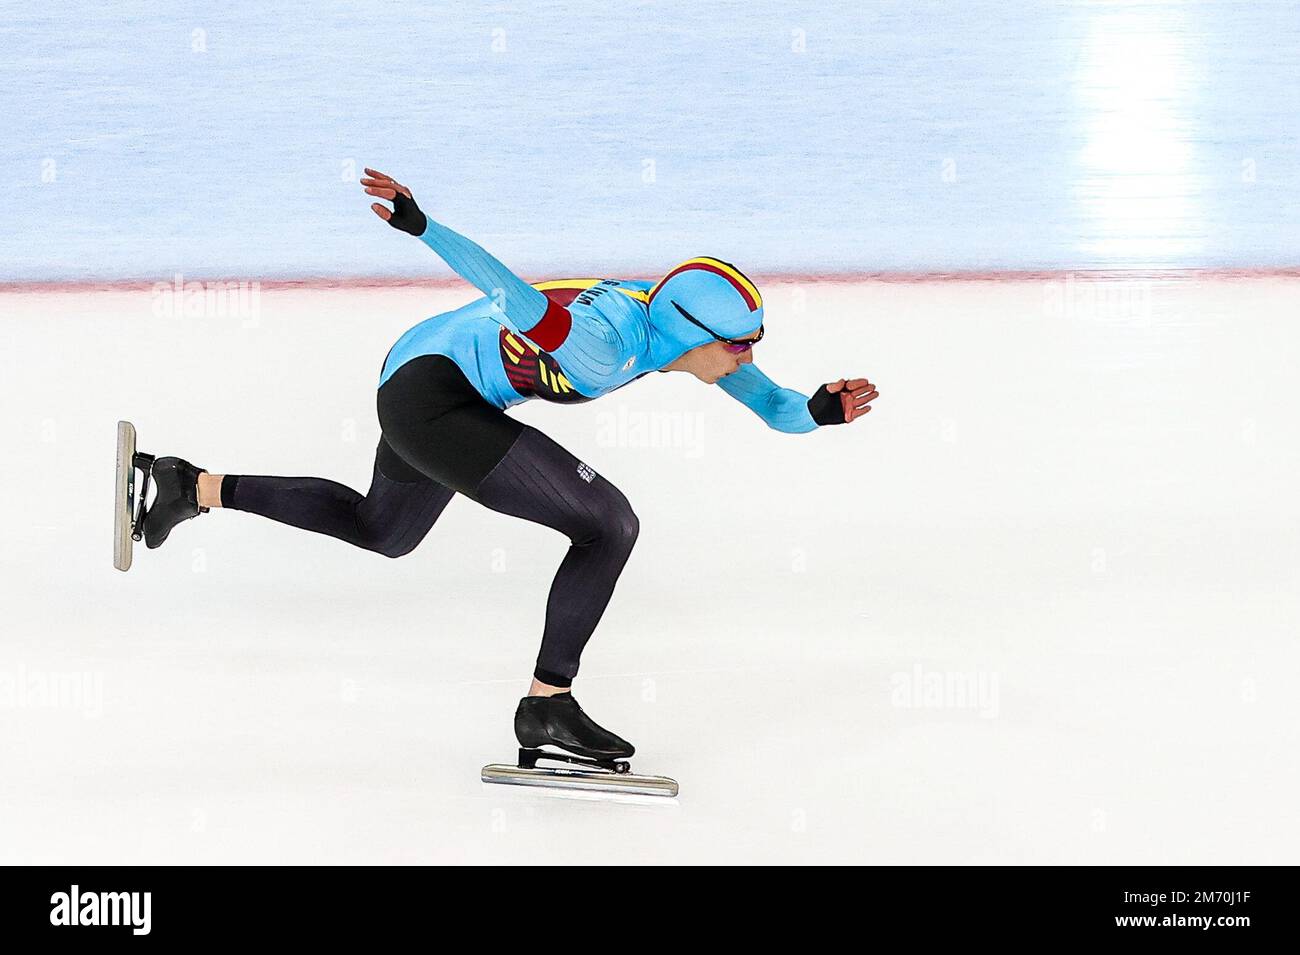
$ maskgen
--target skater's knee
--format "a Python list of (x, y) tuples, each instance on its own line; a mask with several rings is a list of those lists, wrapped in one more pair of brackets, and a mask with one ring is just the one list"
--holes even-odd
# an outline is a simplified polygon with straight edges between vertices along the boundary
[(419, 538), (402, 532), (400, 528), (394, 528), (390, 531), (375, 529), (369, 529), (368, 533), (363, 530), (361, 539), (356, 542), (365, 548), (386, 557), (395, 559), (411, 553), (419, 542)]
[(382, 541), (377, 543), (371, 549), (380, 554), (386, 557), (394, 559), (402, 557), (411, 553), (415, 548), (414, 544), (401, 541)]
[(594, 519), (585, 530), (584, 534), (574, 538), (574, 543), (583, 544), (593, 544), (599, 542), (630, 551), (636, 540), (639, 533), (639, 519), (625, 498), (617, 492), (604, 500), (601, 505), (593, 511)]
[(616, 527), (613, 533), (614, 537), (629, 549), (634, 545), (639, 533), (639, 518), (629, 505), (619, 511)]

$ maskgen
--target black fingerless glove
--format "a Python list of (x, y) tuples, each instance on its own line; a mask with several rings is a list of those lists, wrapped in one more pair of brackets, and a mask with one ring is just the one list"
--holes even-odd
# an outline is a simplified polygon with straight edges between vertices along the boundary
[(808, 400), (807, 405), (809, 412), (819, 426), (845, 423), (845, 419), (841, 397), (842, 392), (836, 393), (830, 393), (824, 383)]
[(387, 220), (389, 225), (417, 237), (421, 236), (427, 228), (427, 219), (425, 215), (419, 208), (413, 198), (409, 198), (398, 191), (393, 200), (394, 209), (391, 217)]

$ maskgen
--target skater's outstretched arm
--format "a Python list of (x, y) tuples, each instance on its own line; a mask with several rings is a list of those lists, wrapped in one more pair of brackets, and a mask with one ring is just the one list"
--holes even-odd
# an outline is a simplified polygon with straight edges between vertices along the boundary
[(570, 312), (511, 272), (505, 265), (469, 239), (426, 217), (412, 197), (409, 189), (380, 172), (367, 168), (362, 182), (367, 193), (394, 202), (393, 211), (377, 202), (371, 208), (392, 226), (419, 237), (461, 276), (486, 294), (497, 307), (502, 324), (556, 358), (569, 371), (597, 381), (621, 368), (636, 345), (623, 342), (612, 325), (589, 320), (576, 325)]
[(841, 380), (823, 385), (810, 397), (792, 389), (779, 387), (752, 363), (745, 363), (734, 372), (718, 380), (717, 384), (725, 392), (740, 401), (756, 413), (773, 429), (788, 433), (805, 433), (824, 425), (847, 423), (871, 410), (869, 403), (879, 394), (866, 379)]
[(781, 388), (753, 364), (743, 364), (734, 372), (718, 380), (717, 384), (723, 391), (744, 404), (757, 414), (773, 429), (789, 433), (802, 433), (814, 430), (818, 427), (808, 408), (808, 396), (792, 389)]
[(366, 177), (361, 180), (366, 193), (394, 202), (392, 211), (379, 203), (372, 203), (372, 209), (392, 226), (419, 238), (444, 260), (458, 275), (476, 287), (492, 300), (521, 334), (525, 335), (542, 320), (547, 310), (548, 299), (475, 242), (428, 218), (416, 204), (409, 189), (381, 172), (366, 168)]

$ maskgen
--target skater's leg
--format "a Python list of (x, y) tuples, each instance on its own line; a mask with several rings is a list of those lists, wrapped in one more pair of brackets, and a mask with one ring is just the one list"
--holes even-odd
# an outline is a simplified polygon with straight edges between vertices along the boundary
[(386, 440), (403, 459), (420, 472), (494, 510), (555, 528), (573, 542), (552, 584), (533, 691), (540, 695), (568, 688), (578, 669), (579, 657), (603, 613), (638, 533), (638, 521), (624, 494), (545, 434), (512, 418), (482, 399), (451, 360), (442, 356), (426, 356), (407, 363), (380, 388), (378, 412)]
[(639, 520), (622, 492), (541, 431), (526, 425), (516, 443), (477, 488), (477, 500), (495, 510), (554, 528), (568, 537), (572, 543), (553, 581), (548, 599), (544, 634), (535, 672), (532, 693), (543, 696), (569, 687), (578, 670), (581, 653), (610, 601), (613, 590), (638, 536)]
[(544, 633), (531, 691), (516, 711), (515, 731), (520, 744), (528, 749), (553, 744), (581, 756), (606, 760), (626, 758), (634, 752), (632, 744), (599, 726), (586, 715), (568, 690), (578, 670), (581, 653), (609, 602), (615, 584), (635, 542), (640, 525), (627, 500), (618, 489), (540, 431), (520, 423), (483, 400), (451, 358), (424, 355), (405, 364), (379, 389), (378, 410), (386, 441), (403, 460), (426, 476), (492, 509), (551, 527), (567, 535), (572, 543), (553, 581), (548, 601)]
[(324, 534), (392, 558), (408, 554), (427, 534), (453, 496), (455, 491), (424, 476), (401, 460), (381, 438), (376, 457), (370, 489), (365, 496), (344, 485), (323, 478), (243, 475), (202, 475), (219, 479), (219, 506), (254, 513), (285, 524)]

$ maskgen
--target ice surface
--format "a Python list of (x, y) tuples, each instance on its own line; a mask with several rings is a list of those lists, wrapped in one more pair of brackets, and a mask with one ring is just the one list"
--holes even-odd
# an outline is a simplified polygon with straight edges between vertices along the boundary
[(482, 785), (480, 766), (512, 757), (511, 712), (531, 673), (548, 586), (568, 542), (458, 498), (414, 555), (394, 561), (244, 514), (214, 512), (184, 526), (156, 553), (139, 546), (129, 575), (111, 568), (114, 422), (133, 419), (145, 451), (179, 454), (214, 472), (317, 474), (365, 487), (378, 434), (372, 397), (384, 351), (410, 323), (468, 299), (465, 289), (262, 290), (254, 315), (166, 317), (150, 290), (0, 295), (0, 388), (12, 445), (2, 481), (12, 520), (1, 552), (4, 620), (0, 652), (0, 861), (8, 863), (837, 861), (841, 862), (1282, 863), (1297, 857), (1295, 687), (1300, 569), (1296, 292), (1293, 280), (1074, 282), (765, 285), (769, 328), (755, 361), (779, 383), (806, 392), (838, 376), (869, 375), (883, 391), (864, 421), (803, 436), (775, 433), (720, 391), (681, 374), (654, 375), (595, 403), (517, 409), (626, 491), (641, 520), (641, 538), (586, 656), (576, 689), (585, 709), (638, 746), (634, 769), (678, 778), (682, 796), (653, 806)]

